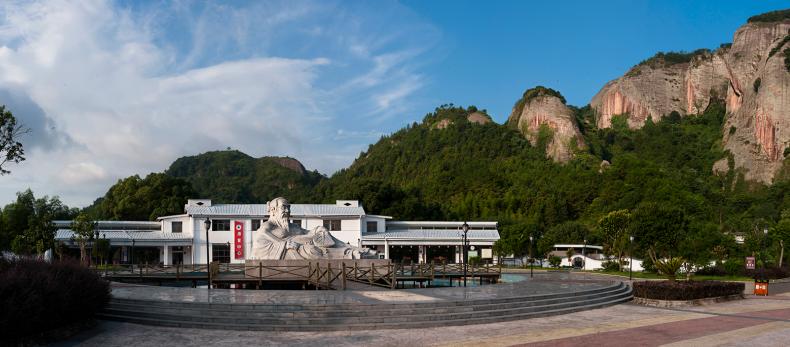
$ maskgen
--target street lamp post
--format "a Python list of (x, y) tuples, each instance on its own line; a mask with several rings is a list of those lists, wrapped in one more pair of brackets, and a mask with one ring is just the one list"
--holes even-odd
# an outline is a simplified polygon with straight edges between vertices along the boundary
[(530, 240), (530, 247), (529, 252), (530, 256), (530, 275), (531, 279), (533, 277), (533, 273), (534, 261), (532, 253), (533, 244), (533, 240), (534, 240), (533, 234), (530, 234), (529, 238)]
[(206, 232), (206, 241), (207, 245), (206, 249), (207, 255), (207, 274), (208, 284), (207, 286), (210, 291), (211, 287), (211, 276), (210, 269), (209, 244), (209, 230), (211, 226), (211, 220), (207, 217), (205, 221), (204, 220), (204, 225)]
[(762, 259), (762, 272), (761, 279), (764, 280), (765, 266), (765, 262), (766, 244), (768, 229), (768, 227), (764, 227), (764, 247)]
[(132, 268), (133, 268), (134, 262), (133, 263), (134, 249), (135, 241), (132, 237), (132, 250), (130, 258), (130, 263), (132, 264)]
[(583, 270), (586, 270), (586, 246), (587, 240), (585, 236), (584, 240), (583, 253)]
[(466, 255), (467, 231), (468, 233), (469, 227), (466, 220), (462, 226), (463, 236), (463, 248), (462, 259), (464, 267), (464, 287), (466, 287), (467, 262)]
[(632, 252), (633, 250), (633, 246), (634, 236), (632, 233), (630, 236), (630, 250), (629, 254), (630, 258), (629, 265), (629, 280), (632, 280), (632, 274), (633, 256)]

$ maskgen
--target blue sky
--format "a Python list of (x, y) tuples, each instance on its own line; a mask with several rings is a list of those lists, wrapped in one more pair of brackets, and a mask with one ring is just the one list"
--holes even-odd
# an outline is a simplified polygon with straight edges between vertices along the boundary
[(28, 161), (10, 167), (11, 175), (0, 177), (0, 205), (14, 200), (14, 193), (31, 187), (37, 196), (58, 195), (70, 206), (86, 206), (121, 178), (163, 171), (177, 158), (230, 147), (255, 156), (289, 156), (299, 159), (308, 169), (330, 174), (351, 164), (358, 154), (379, 138), (421, 118), (443, 103), (484, 108), (499, 124), (506, 120), (512, 107), (525, 90), (540, 84), (560, 91), (572, 105), (583, 106), (608, 82), (657, 52), (713, 48), (732, 39), (734, 31), (752, 15), (787, 7), (778, 1), (745, 2), (699, 1), (600, 2), (458, 1), (269, 1), (265, 2), (117, 1), (88, 0), (72, 3), (53, 1), (7, 1), (0, 4), (0, 102), (35, 130), (24, 140)]

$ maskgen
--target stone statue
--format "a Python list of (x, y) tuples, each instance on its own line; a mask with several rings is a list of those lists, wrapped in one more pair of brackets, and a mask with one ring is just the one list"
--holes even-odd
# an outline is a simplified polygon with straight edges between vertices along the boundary
[(286, 199), (280, 197), (267, 203), (267, 209), (270, 214), (269, 220), (261, 224), (260, 228), (253, 233), (253, 242), (250, 256), (256, 259), (274, 259), (278, 260), (303, 259), (378, 259), (378, 253), (367, 248), (361, 248), (349, 245), (333, 237), (325, 227), (321, 226), (316, 227), (309, 231), (296, 224), (289, 223), (290, 213), (290, 205)]

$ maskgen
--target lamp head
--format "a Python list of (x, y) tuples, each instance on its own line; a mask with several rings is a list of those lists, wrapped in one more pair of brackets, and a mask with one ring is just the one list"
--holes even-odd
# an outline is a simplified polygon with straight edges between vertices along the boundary
[(629, 238), (632, 243), (634, 239), (634, 235), (632, 233)]
[(465, 221), (463, 225), (462, 224), (462, 229), (464, 234), (468, 234), (467, 233), (469, 229), (469, 226), (466, 221)]
[(768, 227), (764, 227), (764, 234), (766, 234), (767, 236), (768, 231)]
[(204, 226), (206, 231), (208, 231), (210, 229), (211, 225), (211, 220), (207, 217), (205, 221), (204, 222)]
[(585, 245), (587, 243), (587, 239), (585, 237), (584, 241)]
[(529, 238), (530, 240), (531, 243), (534, 239), (533, 234), (530, 234)]

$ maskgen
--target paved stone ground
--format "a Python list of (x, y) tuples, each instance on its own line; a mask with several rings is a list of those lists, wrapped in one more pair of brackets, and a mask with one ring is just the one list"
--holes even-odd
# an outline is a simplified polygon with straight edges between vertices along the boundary
[(233, 345), (282, 346), (434, 346), (438, 345), (457, 346), (574, 346), (578, 345), (595, 346), (617, 345), (622, 346), (704, 346), (715, 345), (738, 346), (788, 346), (790, 339), (790, 301), (786, 297), (750, 298), (748, 299), (683, 310), (654, 308), (628, 304), (565, 315), (491, 324), (406, 330), (351, 331), (331, 332), (262, 332), (169, 328), (123, 323), (107, 323), (115, 326), (77, 345), (82, 346), (152, 346), (156, 345), (201, 346)]
[[(275, 346), (445, 346), (609, 346), (702, 346), (715, 345), (738, 346), (790, 346), (790, 294), (781, 296), (763, 297), (750, 296), (746, 299), (687, 309), (662, 309), (628, 304), (558, 316), (488, 324), (419, 329), (324, 332), (266, 332), (171, 328), (123, 323), (109, 322), (68, 343), (54, 346), (153, 346), (157, 345), (200, 346), (234, 345)], [(218, 290), (209, 296), (207, 289), (152, 287), (114, 287), (114, 295), (128, 297), (155, 297), (167, 300), (206, 302), (269, 302), (320, 303), (443, 300), (511, 295), (516, 291), (558, 291), (571, 290), (580, 285), (587, 288), (612, 284), (595, 283), (605, 277), (553, 274), (536, 276), (534, 280), (494, 286), (386, 291), (307, 291), (246, 291)]]
[(171, 287), (119, 284), (113, 284), (113, 296), (117, 298), (204, 303), (242, 303), (319, 305), (334, 304), (380, 304), (384, 302), (412, 302), (446, 300), (450, 301), (480, 299), (509, 298), (529, 295), (578, 291), (613, 286), (617, 281), (613, 279), (586, 275), (562, 273), (536, 273), (530, 278), (528, 272), (503, 272), (503, 276), (511, 281), (495, 285), (389, 290), (374, 286), (356, 286), (345, 291), (305, 290), (248, 290)]

